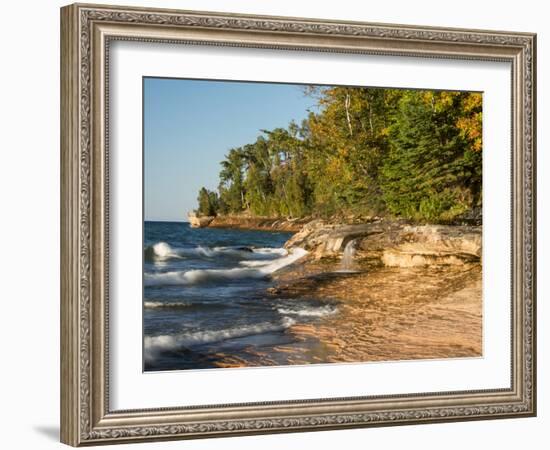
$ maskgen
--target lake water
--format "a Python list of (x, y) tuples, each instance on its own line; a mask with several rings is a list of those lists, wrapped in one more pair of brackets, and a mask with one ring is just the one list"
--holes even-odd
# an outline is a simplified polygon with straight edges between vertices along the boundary
[(207, 228), (199, 229), (192, 228), (186, 223), (158, 222), (145, 222), (144, 256), (144, 367), (145, 371), (210, 368), (232, 365), (261, 365), (288, 364), (283, 354), (275, 350), (277, 346), (292, 344), (293, 338), (289, 328), (296, 323), (308, 323), (335, 312), (334, 305), (314, 299), (285, 299), (267, 295), (266, 290), (273, 285), (272, 274), (287, 267), (306, 254), (302, 249), (285, 250), (283, 246), (292, 233)]

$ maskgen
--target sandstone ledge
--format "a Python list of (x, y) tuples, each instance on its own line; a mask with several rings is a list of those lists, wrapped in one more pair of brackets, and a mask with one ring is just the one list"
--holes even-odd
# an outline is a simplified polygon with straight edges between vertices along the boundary
[(341, 257), (346, 246), (353, 241), (355, 256), (359, 259), (367, 258), (380, 260), (386, 267), (411, 267), (441, 265), (461, 265), (473, 262), (480, 262), (482, 254), (481, 226), (413, 225), (397, 221), (374, 220), (368, 223), (354, 225), (330, 224), (318, 220), (309, 223), (285, 244), (286, 249), (297, 246), (308, 250), (315, 259)]

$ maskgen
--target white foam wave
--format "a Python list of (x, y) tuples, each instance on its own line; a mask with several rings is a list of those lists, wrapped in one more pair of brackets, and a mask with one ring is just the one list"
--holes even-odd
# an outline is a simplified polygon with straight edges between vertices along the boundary
[(171, 285), (190, 285), (209, 282), (228, 280), (226, 281), (248, 278), (263, 278), (295, 262), (307, 254), (307, 251), (300, 248), (294, 248), (285, 256), (271, 261), (267, 264), (256, 267), (252, 267), (225, 269), (198, 269), (186, 271), (176, 271), (161, 273), (146, 273), (144, 280), (146, 286)]
[(174, 302), (170, 302), (150, 301), (145, 301), (143, 306), (147, 309), (168, 308), (175, 309), (188, 307), (189, 305), (188, 303)]
[(190, 255), (201, 255), (211, 257), (209, 256), (214, 256), (214, 252), (210, 248), (202, 246), (197, 246), (199, 247), (188, 249), (182, 249), (179, 251), (183, 254)]
[(301, 248), (296, 247), (291, 249), (286, 255), (274, 260), (270, 264), (261, 267), (257, 269), (265, 274), (270, 274), (287, 266), (297, 261), (303, 257), (309, 252)]
[(181, 258), (185, 256), (201, 255), (206, 256), (214, 256), (212, 250), (206, 247), (199, 246), (194, 248), (174, 248), (165, 242), (159, 242), (146, 248), (146, 254), (156, 260), (165, 260), (171, 258)]
[(199, 246), (192, 248), (174, 248), (165, 242), (159, 242), (146, 249), (146, 255), (158, 260), (164, 260), (172, 258), (179, 258), (187, 256), (202, 256), (210, 258), (220, 256), (226, 256), (239, 258), (266, 259), (270, 260), (278, 257), (288, 255), (288, 251), (283, 248), (256, 248), (241, 246), (243, 247), (225, 247), (221, 246), (212, 248), (203, 246)]
[(156, 259), (163, 260), (171, 258), (179, 258), (180, 256), (170, 245), (164, 242), (159, 242), (150, 247), (153, 256)]
[(289, 315), (293, 315), (309, 317), (323, 317), (327, 316), (332, 315), (338, 312), (338, 308), (334, 307), (336, 306), (329, 305), (318, 307), (307, 306), (299, 307), (283, 307), (277, 308), (277, 311), (282, 314)]
[(198, 269), (186, 271), (175, 271), (163, 273), (158, 273), (152, 274), (146, 273), (144, 281), (146, 286), (173, 285), (190, 285), (209, 282), (228, 280), (235, 280), (245, 278), (260, 278), (265, 276), (254, 269), (244, 268), (235, 268), (231, 269)]
[(199, 246), (196, 250), (198, 254), (210, 257), (219, 256), (232, 256), (240, 258), (246, 258), (271, 259), (287, 255), (288, 251), (283, 248), (268, 248), (238, 247), (218, 247), (208, 248)]
[(253, 252), (258, 254), (275, 255), (283, 256), (287, 256), (289, 252), (286, 249), (282, 248), (252, 248)]
[(239, 261), (239, 265), (247, 267), (257, 267), (266, 266), (270, 264), (271, 264), (271, 260), (245, 260), (240, 262)]
[(224, 329), (220, 330), (204, 331), (175, 335), (162, 335), (150, 337), (148, 336), (144, 338), (145, 361), (153, 361), (160, 352), (174, 350), (179, 348), (212, 343), (269, 332), (281, 331), (292, 326), (295, 322), (293, 319), (286, 317), (279, 323), (275, 324), (267, 322), (253, 325)]

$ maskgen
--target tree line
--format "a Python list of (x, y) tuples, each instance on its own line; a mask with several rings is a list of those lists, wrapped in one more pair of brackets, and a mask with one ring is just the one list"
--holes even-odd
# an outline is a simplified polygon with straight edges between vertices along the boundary
[(203, 188), (199, 191), (197, 212), (201, 215), (234, 214), (246, 213), (266, 217), (289, 217), (349, 215), (381, 215), (407, 218), (418, 221), (449, 222), (465, 217), (480, 209), (482, 198), (482, 95), (478, 93), (444, 91), (343, 87), (310, 87), (304, 89), (318, 104), (318, 112), (313, 112), (300, 124), (292, 122), (285, 128), (262, 130), (256, 141), (237, 148), (230, 149), (222, 162), (217, 192)]

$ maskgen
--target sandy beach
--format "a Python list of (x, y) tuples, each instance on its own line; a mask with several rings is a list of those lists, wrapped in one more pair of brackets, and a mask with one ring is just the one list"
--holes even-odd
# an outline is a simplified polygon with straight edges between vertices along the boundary
[(451, 358), (482, 357), (482, 298), (481, 294), (482, 276), (480, 263), (458, 266), (411, 268), (389, 268), (366, 263), (358, 265), (356, 273), (339, 272), (339, 262), (309, 261), (277, 275), (277, 287), (270, 290), (269, 295), (302, 300), (310, 298), (326, 299), (336, 312), (310, 324), (295, 324), (286, 331), (292, 335), (292, 342), (271, 349), (269, 357), (259, 349), (249, 348), (245, 359), (218, 353), (218, 367), (233, 367), (278, 364), (277, 352), (289, 364), (336, 363)]
[(345, 300), (338, 303), (339, 314), (325, 320), (317, 326), (295, 326), (290, 330), (299, 337), (317, 336), (326, 350), (326, 360), (332, 362), (398, 360), (481, 356), (482, 340), (481, 266), (477, 264), (458, 267), (405, 268), (390, 268), (380, 267), (354, 274), (334, 274), (323, 272), (286, 283), (282, 277), (280, 291), (286, 295), (307, 296)]

